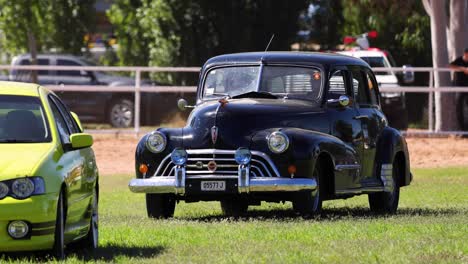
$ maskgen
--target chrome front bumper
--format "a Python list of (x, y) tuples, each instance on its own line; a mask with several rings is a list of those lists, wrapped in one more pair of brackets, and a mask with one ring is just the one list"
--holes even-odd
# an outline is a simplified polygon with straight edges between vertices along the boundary
[[(240, 165), (238, 171), (237, 182), (237, 187), (238, 193), (265, 192), (284, 192), (307, 191), (314, 191), (317, 187), (317, 183), (315, 179), (303, 178), (264, 177), (250, 177), (249, 171), (249, 167)], [(185, 195), (185, 183), (186, 181), (185, 168), (181, 166), (177, 166), (174, 176), (155, 176), (150, 178), (140, 179), (132, 179), (129, 184), (129, 187), (132, 192), (139, 193), (149, 193), (170, 194)], [(222, 180), (214, 176), (206, 179), (209, 180)]]

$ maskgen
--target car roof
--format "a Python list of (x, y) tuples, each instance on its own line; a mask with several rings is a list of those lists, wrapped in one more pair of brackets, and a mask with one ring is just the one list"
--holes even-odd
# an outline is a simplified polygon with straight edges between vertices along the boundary
[(4, 81), (0, 81), (0, 95), (11, 95), (30, 96), (39, 97), (39, 92), (38, 88), (41, 87), (37, 84), (30, 83), (12, 82)]
[(270, 63), (287, 63), (305, 65), (348, 65), (360, 65), (358, 66), (370, 67), (367, 63), (357, 58), (340, 54), (332, 53), (308, 52), (249, 52), (245, 53), (238, 53), (222, 55), (211, 58), (205, 64), (204, 68), (209, 67), (212, 65), (227, 64), (246, 64), (250, 63), (255, 64), (262, 62), (267, 64)]
[(384, 52), (383, 51), (379, 51), (371, 50), (373, 51), (361, 50), (358, 50), (354, 51), (340, 51), (335, 53), (351, 56), (356, 57), (381, 57), (385, 56)]

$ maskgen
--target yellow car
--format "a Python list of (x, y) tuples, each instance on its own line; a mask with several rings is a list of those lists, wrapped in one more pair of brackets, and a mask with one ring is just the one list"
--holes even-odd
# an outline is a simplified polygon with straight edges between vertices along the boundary
[(93, 141), (91, 135), (83, 133), (80, 121), (76, 115), (70, 111), (55, 94), (36, 84), (29, 84), (9, 82), (0, 82), (0, 252), (50, 250), (59, 258), (64, 258), (66, 245), (72, 242), (81, 243), (84, 248), (95, 249), (98, 245), (98, 172), (92, 147)]

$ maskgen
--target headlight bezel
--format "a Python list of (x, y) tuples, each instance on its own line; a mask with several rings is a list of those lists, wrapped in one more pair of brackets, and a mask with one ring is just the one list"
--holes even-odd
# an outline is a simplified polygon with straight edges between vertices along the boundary
[[(145, 146), (147, 150), (155, 154), (161, 153), (162, 152), (166, 149), (167, 145), (167, 138), (164, 133), (162, 133), (158, 131), (154, 131), (150, 133), (146, 139)], [(155, 147), (155, 146), (151, 144), (151, 140), (157, 138), (159, 137), (163, 143), (159, 146), (161, 147)]]
[[(290, 141), (289, 137), (283, 132), (281, 131), (275, 131), (268, 135), (267, 140), (267, 144), (270, 151), (276, 154), (280, 154), (285, 152), (289, 149)], [(273, 146), (272, 145), (272, 139), (273, 141), (276, 137), (280, 137), (284, 139), (284, 146), (282, 147), (283, 148), (277, 149)]]
[[(0, 196), (0, 200), (1, 200), (7, 197), (11, 197), (18, 200), (22, 200), (30, 198), (31, 196), (43, 194), (45, 193), (45, 182), (43, 178), (39, 176), (33, 176), (31, 177), (24, 177), (13, 179), (8, 180), (0, 181), (0, 184), (4, 185), (8, 188), (8, 192), (5, 196), (1, 197)], [(17, 183), (24, 180), (28, 180), (32, 185), (32, 192), (27, 195), (23, 196), (22, 195), (18, 195), (18, 192), (14, 192), (13, 190), (15, 182)]]

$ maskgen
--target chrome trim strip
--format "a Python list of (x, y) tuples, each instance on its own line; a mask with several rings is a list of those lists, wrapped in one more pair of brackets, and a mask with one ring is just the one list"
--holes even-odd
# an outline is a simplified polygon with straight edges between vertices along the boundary
[(233, 175), (237, 174), (237, 170), (229, 171), (223, 171), (219, 170), (213, 171), (191, 171), (187, 170), (186, 173), (189, 174), (215, 174), (220, 173), (231, 174), (235, 174)]
[(269, 156), (262, 152), (258, 151), (251, 151), (252, 154), (255, 155), (263, 157), (269, 164), (272, 169), (276, 175), (276, 177), (280, 177), (280, 174), (273, 162), (270, 158)]
[(236, 175), (231, 176), (221, 175), (188, 175), (187, 174), (186, 179), (204, 179), (211, 180), (232, 179), (236, 179), (239, 177)]
[[(252, 165), (252, 162), (256, 162), (262, 165), (262, 166), (268, 174), (269, 177), (273, 177), (272, 176), (269, 169), (268, 169), (264, 163), (256, 159), (252, 159), (251, 162)], [(260, 168), (259, 171), (261, 172)]]
[(387, 192), (393, 192), (395, 185), (393, 177), (393, 164), (382, 164), (381, 166), (381, 170), (380, 177), (383, 183), (384, 191)]
[(161, 168), (166, 161), (166, 160), (170, 158), (170, 154), (166, 156), (161, 162), (156, 170), (155, 174), (152, 176), (155, 176), (157, 172), (159, 172)]
[(336, 171), (351, 170), (357, 170), (361, 168), (361, 165), (357, 164), (343, 164), (341, 165), (336, 165), (335, 168)]

